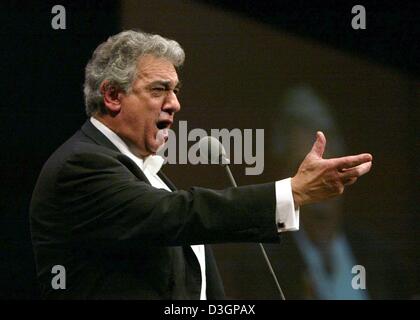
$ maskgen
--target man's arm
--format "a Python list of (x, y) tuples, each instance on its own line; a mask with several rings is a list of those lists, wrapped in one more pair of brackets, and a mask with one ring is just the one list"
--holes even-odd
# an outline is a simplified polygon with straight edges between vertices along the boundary
[(173, 192), (155, 188), (135, 176), (114, 157), (104, 154), (87, 152), (72, 156), (61, 169), (56, 186), (57, 197), (59, 201), (57, 211), (49, 225), (57, 223), (56, 231), (63, 230), (70, 235), (69, 240), (105, 242), (119, 240), (132, 240), (139, 244), (160, 245), (176, 245), (229, 242), (265, 242), (278, 241), (275, 219), (275, 185), (271, 183), (218, 190), (195, 187), (188, 190), (181, 190)]

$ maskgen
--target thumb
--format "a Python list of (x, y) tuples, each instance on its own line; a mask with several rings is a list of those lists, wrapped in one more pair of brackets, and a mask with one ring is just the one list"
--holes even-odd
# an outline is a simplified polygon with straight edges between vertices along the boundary
[(316, 140), (311, 150), (310, 154), (315, 156), (318, 158), (322, 158), (323, 154), (325, 150), (326, 143), (326, 139), (324, 135), (321, 131), (318, 131), (316, 135)]

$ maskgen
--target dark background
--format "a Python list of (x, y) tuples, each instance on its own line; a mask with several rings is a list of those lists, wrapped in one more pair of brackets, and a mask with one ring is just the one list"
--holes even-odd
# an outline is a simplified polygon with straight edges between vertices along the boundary
[[(348, 194), (346, 200), (348, 212), (357, 212), (349, 219), (374, 229), (402, 258), (403, 270), (410, 273), (409, 281), (402, 283), (398, 298), (410, 298), (419, 293), (418, 242), (418, 147), (419, 67), (418, 62), (419, 32), (418, 25), (419, 7), (413, 2), (369, 1), (356, 2), (330, 1), (317, 2), (307, 1), (240, 1), (129, 1), (43, 2), (26, 4), (16, 1), (3, 2), (0, 6), (1, 66), (1, 129), (0, 266), (0, 299), (32, 299), (39, 298), (29, 231), (28, 207), (32, 190), (41, 167), (51, 153), (85, 121), (82, 91), (85, 65), (95, 47), (110, 35), (132, 26), (174, 38), (184, 46), (187, 54), (186, 65), (181, 72), (184, 85), (181, 101), (184, 108), (178, 119), (188, 121), (188, 127), (213, 128), (266, 128), (269, 135), (269, 116), (281, 94), (290, 86), (302, 82), (309, 83), (335, 107), (335, 113), (352, 153), (369, 151), (375, 155), (374, 171)], [(241, 297), (240, 290), (250, 290), (236, 285), (234, 281), (247, 281), (239, 272), (245, 269), (251, 274), (267, 272), (260, 256), (250, 245), (216, 245), (215, 249), (229, 297)], [(201, 185), (222, 189), (228, 182), (222, 171), (216, 168), (171, 165), (166, 170), (178, 186)], [(273, 157), (267, 144), (266, 173), (257, 177), (244, 176), (243, 165), (232, 168), (239, 184), (269, 181), (279, 178), (270, 164)], [(364, 5), (367, 12), (367, 30), (354, 31), (350, 27), (351, 7), (356, 4)], [(51, 25), (51, 7), (60, 3), (66, 7), (67, 30), (52, 30)], [(254, 288), (255, 298), (264, 296), (264, 291), (273, 290), (269, 275), (262, 277), (258, 288)], [(232, 269), (238, 277), (232, 277)]]

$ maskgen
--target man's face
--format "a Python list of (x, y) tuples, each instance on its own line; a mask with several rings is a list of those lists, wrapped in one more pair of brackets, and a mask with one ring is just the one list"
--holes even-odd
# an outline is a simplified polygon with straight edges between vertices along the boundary
[(168, 130), (171, 126), (174, 120), (174, 114), (180, 110), (180, 105), (176, 95), (179, 89), (179, 82), (176, 70), (171, 62), (163, 58), (158, 58), (151, 55), (145, 55), (139, 59), (137, 66), (138, 76), (133, 83), (131, 94), (121, 94), (121, 109), (119, 114), (122, 124), (117, 132), (123, 139), (131, 150), (138, 156), (145, 157), (151, 154), (155, 154), (158, 150), (168, 138)]

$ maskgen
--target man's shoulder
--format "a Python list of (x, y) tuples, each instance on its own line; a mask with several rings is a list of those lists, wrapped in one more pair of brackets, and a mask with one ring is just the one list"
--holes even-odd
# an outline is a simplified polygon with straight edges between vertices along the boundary
[(55, 150), (50, 156), (44, 164), (39, 175), (39, 179), (46, 180), (55, 179), (62, 170), (63, 168), (72, 164), (80, 166), (84, 164), (91, 167), (98, 166), (102, 163), (113, 161), (119, 157), (120, 153), (106, 146), (99, 144), (83, 133), (82, 130), (78, 130), (77, 132)]
[(78, 130), (78, 131), (54, 151), (49, 158), (46, 163), (61, 164), (70, 160), (73, 158), (77, 158), (82, 157), (88, 159), (90, 157), (111, 156), (115, 157), (119, 153), (113, 150), (106, 146), (99, 144), (95, 141), (83, 133), (82, 130)]

